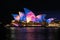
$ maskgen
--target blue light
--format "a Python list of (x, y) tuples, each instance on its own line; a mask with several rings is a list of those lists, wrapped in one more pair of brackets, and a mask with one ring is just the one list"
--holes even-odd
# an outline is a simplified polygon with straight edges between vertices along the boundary
[(35, 22), (39, 22), (39, 19), (37, 17)]
[(48, 24), (51, 23), (52, 20), (51, 19), (47, 19), (46, 21)]
[(42, 14), (40, 17), (39, 19), (38, 17), (39, 22), (41, 22), (45, 21), (46, 14)]
[(19, 19), (22, 21), (26, 21), (26, 16), (24, 16)]
[(26, 8), (24, 8), (24, 9), (26, 15), (29, 11), (30, 13), (30, 10)]
[(51, 21), (47, 19), (46, 21), (48, 24), (52, 22)]
[(16, 16), (18, 16), (18, 14), (12, 14), (12, 15), (14, 19), (15, 20), (16, 20)]
[(18, 14), (12, 14), (13, 18), (14, 17), (18, 16)]
[(43, 14), (42, 17), (43, 21), (45, 19), (46, 15), (47, 14)]

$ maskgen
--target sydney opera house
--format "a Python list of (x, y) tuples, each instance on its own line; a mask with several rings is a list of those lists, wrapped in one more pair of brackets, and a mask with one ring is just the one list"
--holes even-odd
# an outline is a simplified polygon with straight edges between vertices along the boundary
[[(58, 33), (56, 32), (59, 32), (60, 22), (59, 20), (56, 20), (56, 18), (52, 18), (52, 17), (47, 19), (46, 16), (48, 15), (44, 14), (38, 14), (37, 16), (34, 14), (35, 13), (30, 10), (26, 8), (24, 8), (24, 12), (20, 12), (19, 10), (18, 14), (16, 13), (17, 14), (13, 14), (15, 13), (11, 14), (13, 18), (10, 23), (5, 25), (5, 28), (8, 30), (4, 30), (2, 31), (6, 31), (7, 34), (3, 33), (6, 35), (7, 39), (8, 40), (53, 40), (58, 39), (58, 35), (57, 37)], [(52, 28), (51, 29), (51, 27), (52, 27)]]
[(60, 21), (58, 20), (59, 21), (54, 20), (57, 18), (51, 18), (53, 17), (46, 19), (46, 16), (48, 15), (44, 14), (38, 14), (37, 16), (34, 14), (35, 13), (30, 10), (26, 8), (24, 8), (24, 12), (20, 12), (19, 10), (18, 14), (11, 14), (13, 18), (13, 19), (10, 23), (9, 25), (14, 26), (52, 26), (56, 27), (60, 25)]
[(0, 3), (1, 4), (0, 9), (1, 10), (0, 13), (0, 40), (60, 40), (60, 5), (59, 7), (60, 3), (59, 5), (60, 1), (56, 0), (1, 0)]

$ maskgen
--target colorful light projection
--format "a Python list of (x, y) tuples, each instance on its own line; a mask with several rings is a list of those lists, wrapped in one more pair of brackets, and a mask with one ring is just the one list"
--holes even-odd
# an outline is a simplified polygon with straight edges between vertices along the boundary
[(46, 15), (47, 14), (42, 14), (42, 20), (47, 20), (45, 19)]
[(15, 20), (19, 21), (20, 20), (20, 16), (17, 14), (12, 14), (12, 15), (14, 19)]
[(26, 8), (24, 8), (25, 13), (21, 12), (18, 13), (20, 14), (12, 14), (12, 15), (14, 19), (15, 20), (26, 21), (27, 21), (27, 23), (31, 21), (34, 22), (43, 22), (45, 20), (46, 14), (42, 14), (35, 16), (35, 14), (30, 10)]
[(26, 21), (26, 17), (24, 13), (23, 12), (19, 12), (20, 20), (21, 21)]
[(45, 21), (48, 23), (48, 24), (52, 22), (54, 19), (55, 18), (50, 18)]
[(26, 19), (27, 23), (31, 21), (33, 21), (34, 23), (35, 19), (35, 14), (30, 10), (26, 8), (24, 8), (25, 13), (26, 15)]
[(36, 16), (39, 22), (43, 22), (45, 19), (46, 15), (45, 14), (41, 14)]
[(33, 21), (39, 23), (39, 19), (37, 18), (35, 18), (35, 21)]

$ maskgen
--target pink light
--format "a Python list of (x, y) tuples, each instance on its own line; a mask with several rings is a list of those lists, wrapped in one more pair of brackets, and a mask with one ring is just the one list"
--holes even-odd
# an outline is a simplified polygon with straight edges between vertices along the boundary
[(20, 26), (18, 24), (14, 24), (16, 26)]
[(15, 20), (20, 20), (20, 16), (19, 15), (15, 17)]
[(37, 15), (36, 17), (39, 19), (41, 19), (42, 15)]
[(19, 12), (19, 16), (22, 17), (24, 16), (23, 12)]
[(35, 16), (33, 12), (29, 12), (26, 16), (27, 20), (27, 22), (34, 21), (35, 21)]

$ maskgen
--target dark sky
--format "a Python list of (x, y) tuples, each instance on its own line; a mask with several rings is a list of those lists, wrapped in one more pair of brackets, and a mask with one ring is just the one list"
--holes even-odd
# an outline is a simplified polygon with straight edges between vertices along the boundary
[(57, 17), (59, 20), (60, 12), (60, 5), (59, 7), (60, 2), (57, 0), (52, 0), (54, 1), (50, 0), (19, 0), (21, 1), (17, 0), (19, 1), (13, 0), (8, 1), (10, 0), (6, 1), (2, 1), (4, 0), (0, 1), (1, 4), (0, 11), (1, 9), (0, 14), (1, 17), (0, 18), (2, 21), (8, 21), (6, 20), (10, 21), (12, 19), (11, 14), (12, 13), (17, 13), (19, 11), (23, 11), (23, 9), (24, 7), (29, 9), (33, 11), (35, 14), (36, 15), (38, 15), (40, 12), (45, 13), (47, 14), (47, 18), (52, 17)]

